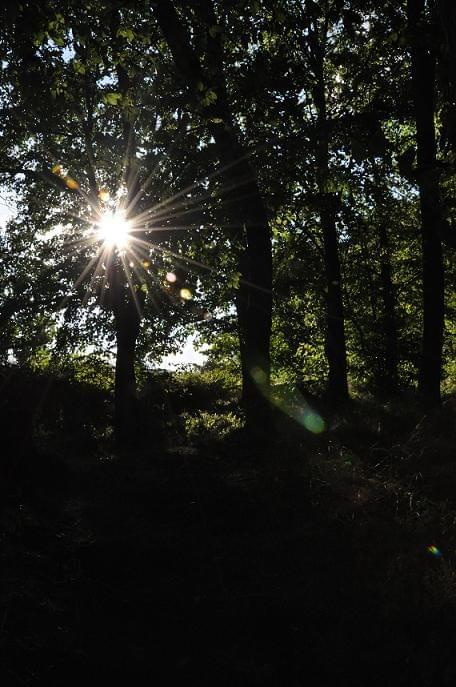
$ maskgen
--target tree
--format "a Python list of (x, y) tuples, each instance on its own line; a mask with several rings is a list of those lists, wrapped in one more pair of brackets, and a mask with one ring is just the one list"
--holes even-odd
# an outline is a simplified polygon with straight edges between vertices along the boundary
[(440, 404), (440, 390), (444, 320), (444, 269), (441, 240), (439, 229), (444, 223), (441, 204), (434, 119), (435, 113), (435, 59), (428, 41), (429, 27), (426, 16), (426, 6), (424, 0), (408, 0), (407, 7), (411, 46), (411, 67), (416, 126), (417, 158), (417, 171), (420, 196), (423, 266), (423, 324), (422, 357), (419, 376), (419, 390), (430, 404)]
[(311, 88), (317, 113), (316, 120), (316, 131), (315, 154), (320, 222), (323, 239), (326, 282), (326, 337), (325, 348), (329, 366), (328, 383), (328, 394), (333, 400), (342, 401), (348, 397), (346, 350), (343, 304), (342, 300), (342, 279), (340, 267), (336, 218), (339, 207), (339, 195), (331, 189), (329, 136), (330, 136), (330, 123), (327, 112), (327, 86), (325, 76), (325, 67), (329, 25), (332, 19), (327, 8), (327, 13), (319, 17), (310, 12), (308, 19), (308, 58), (315, 80)]
[[(191, 99), (206, 122), (209, 131), (214, 139), (226, 186), (229, 190), (225, 197), (228, 217), (242, 248), (239, 265), (240, 281), (239, 293), (236, 303), (238, 318), (243, 384), (243, 396), (248, 424), (263, 429), (267, 411), (270, 370), (270, 345), (272, 269), (271, 244), (267, 215), (255, 175), (241, 142), (230, 107), (223, 61), (223, 30), (216, 16), (212, 3), (197, 5), (198, 17), (202, 21), (204, 29), (205, 51), (203, 56), (198, 55), (191, 43), (188, 33), (173, 4), (167, 0), (159, 0), (155, 9), (158, 21), (171, 51), (176, 66), (189, 92)], [(203, 70), (202, 56), (207, 67)]]
[[(123, 441), (137, 435), (135, 372), (144, 355), (149, 362), (192, 330), (221, 351), (239, 341), (244, 403), (249, 426), (262, 430), (268, 417), (269, 379), (304, 382), (320, 392), (326, 375), (326, 391), (338, 402), (347, 398), (348, 378), (356, 387), (389, 394), (415, 381), (422, 313), (424, 317), (423, 353), (420, 368), (420, 391), (437, 402), (443, 343), (447, 362), (451, 355), (450, 336), (443, 333), (443, 260), (447, 262), (447, 289), (450, 296), (453, 273), (449, 254), (438, 253), (442, 242), (450, 249), (454, 235), (454, 83), (450, 51), (452, 10), (447, 4), (403, 3), (327, 2), (227, 3), (160, 0), (151, 7), (143, 0), (108, 0), (82, 8), (67, 0), (56, 9), (52, 3), (23, 3), (3, 10), (0, 49), (3, 61), (0, 172), (2, 183), (17, 197), (18, 215), (5, 230), (0, 258), (3, 273), (0, 294), (1, 345), (4, 360), (12, 348), (21, 364), (30, 364), (34, 349), (57, 356), (92, 346), (116, 356), (116, 434)], [(121, 208), (131, 229), (127, 245), (107, 248), (99, 228), (100, 219)], [(418, 203), (422, 204), (423, 268), (419, 262)], [(420, 304), (421, 276), (424, 268), (424, 308)], [(409, 83), (412, 72), (415, 97)], [(27, 249), (31, 260), (27, 275)]]
[[(93, 307), (109, 338), (113, 325), (117, 344), (115, 394), (116, 408), (115, 417), (116, 433), (120, 441), (131, 441), (137, 415), (135, 411), (135, 348), (144, 307), (148, 315), (148, 334), (154, 319), (162, 329), (157, 338), (162, 340), (174, 325), (181, 301), (161, 290), (159, 297), (152, 297), (148, 284), (165, 269), (166, 248), (151, 263), (150, 211), (144, 215), (145, 207), (157, 200), (142, 187), (151, 169), (139, 170), (137, 137), (149, 141), (154, 122), (137, 129), (138, 109), (132, 104), (149, 94), (136, 92), (128, 71), (136, 71), (136, 84), (152, 58), (137, 48), (144, 36), (136, 37), (127, 23), (133, 18), (127, 11), (120, 15), (118, 3), (110, 3), (96, 10), (88, 8), (84, 14), (74, 12), (70, 2), (57, 13), (51, 8), (39, 15), (40, 23), (23, 36), (21, 30), (31, 8), (25, 5), (14, 20), (18, 39), (5, 41), (6, 74), (4, 94), (6, 107), (3, 123), (6, 144), (0, 160), (0, 173), (23, 200), (24, 221), (29, 221), (29, 242), (42, 258), (44, 252), (37, 237), (57, 232), (51, 247), (45, 243), (55, 265), (66, 267), (66, 291), (59, 302), (47, 301), (47, 307), (61, 312), (63, 319), (59, 327), (72, 326), (85, 319), (82, 311), (88, 306)], [(128, 260), (120, 250), (104, 246), (95, 226), (124, 188), (125, 192), (120, 202), (126, 207), (127, 220), (134, 224), (136, 251), (131, 248)], [(163, 227), (154, 232), (170, 244), (167, 229), (168, 219), (162, 216)], [(70, 303), (75, 297), (82, 304), (77, 317)], [(61, 330), (58, 335), (59, 344), (72, 339)], [(155, 166), (159, 150), (146, 161)], [(21, 69), (25, 60), (30, 62), (32, 71)], [(154, 193), (161, 193), (155, 184)]]

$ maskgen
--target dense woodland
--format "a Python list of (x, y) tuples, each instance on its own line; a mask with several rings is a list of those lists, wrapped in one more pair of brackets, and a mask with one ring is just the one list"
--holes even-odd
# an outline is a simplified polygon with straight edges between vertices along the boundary
[[(121, 679), (132, 683), (250, 685), (453, 685), (456, 675), (452, 649), (456, 628), (456, 469), (454, 465), (456, 390), (456, 5), (450, 0), (363, 1), (353, 0), (106, 0), (82, 2), (4, 2), (0, 9), (0, 200), (9, 211), (0, 231), (0, 487), (1, 553), (0, 667), (6, 685), (77, 685)], [(188, 341), (206, 353), (205, 365), (162, 369), (162, 357), (179, 352)]]

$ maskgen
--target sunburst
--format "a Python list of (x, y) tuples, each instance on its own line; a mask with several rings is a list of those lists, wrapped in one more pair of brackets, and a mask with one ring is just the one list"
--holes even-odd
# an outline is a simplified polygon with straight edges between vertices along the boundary
[(110, 248), (125, 249), (131, 239), (131, 222), (126, 218), (125, 213), (119, 210), (113, 212), (109, 211), (101, 214), (99, 220), (97, 221), (95, 230), (98, 238), (102, 240), (106, 247)]
[[(188, 271), (200, 275), (202, 270), (220, 277), (217, 269), (180, 252), (173, 251), (160, 240), (154, 241), (152, 236), (158, 231), (158, 236), (175, 231), (192, 231), (196, 228), (190, 223), (186, 227), (184, 217), (192, 214), (208, 200), (217, 197), (223, 204), (235, 202), (230, 196), (237, 186), (236, 202), (250, 196), (240, 191), (248, 179), (238, 179), (235, 186), (223, 182), (219, 188), (209, 188), (209, 182), (223, 174), (231, 164), (206, 175), (201, 193), (202, 180), (198, 180), (173, 194), (160, 199), (157, 203), (138, 212), (139, 198), (153, 182), (157, 171), (152, 172), (133, 197), (129, 198), (128, 189), (136, 185), (137, 177), (126, 179), (125, 170), (116, 192), (111, 192), (104, 188), (95, 195), (85, 192), (79, 184), (76, 191), (86, 203), (90, 214), (84, 220), (78, 212), (66, 212), (69, 216), (86, 224), (87, 228), (76, 238), (64, 240), (65, 248), (72, 253), (87, 250), (88, 262), (75, 282), (72, 293), (63, 299), (62, 306), (66, 304), (81, 284), (86, 283), (83, 305), (87, 305), (90, 298), (98, 292), (101, 303), (109, 284), (108, 274), (114, 265), (124, 274), (125, 285), (129, 287), (133, 301), (137, 304), (138, 284), (142, 291), (151, 293), (158, 288), (174, 303), (178, 299), (184, 302), (192, 300), (194, 295), (174, 272), (168, 271), (164, 278), (159, 274), (161, 270), (169, 268), (169, 263), (177, 262)], [(264, 289), (242, 278), (240, 282), (253, 288)], [(223, 228), (232, 229), (232, 224), (222, 224)], [(154, 255), (160, 258), (156, 267)], [(147, 289), (151, 281), (155, 289)], [(51, 170), (60, 176), (60, 169)], [(198, 231), (207, 228), (200, 225)]]

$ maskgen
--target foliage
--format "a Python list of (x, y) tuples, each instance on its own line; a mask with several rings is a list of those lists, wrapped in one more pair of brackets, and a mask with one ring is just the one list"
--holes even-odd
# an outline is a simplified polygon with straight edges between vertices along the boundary
[[(143, 684), (334, 685), (455, 684), (455, 538), (456, 242), (456, 4), (446, 0), (273, 0), (35, 1), (0, 3), (0, 203), (11, 198), (16, 210), (0, 230), (0, 524), (2, 573), (0, 647), (2, 684)], [(433, 351), (434, 404), (417, 394), (426, 351), (439, 337), (425, 325), (444, 300), (445, 336)], [(189, 337), (208, 354), (206, 364), (161, 370), (162, 356), (179, 351)], [(99, 232), (101, 219), (120, 210), (129, 222), (127, 239), (113, 244)], [(429, 290), (429, 245), (445, 269), (445, 285)], [(343, 361), (336, 373), (351, 393), (335, 397), (328, 393), (335, 362)], [(418, 98), (415, 85), (422, 66), (429, 68)], [(251, 390), (257, 412), (257, 424), (248, 421)], [(261, 339), (261, 356), (250, 355)], [(122, 411), (126, 430), (119, 442)]]
[[(144, 237), (149, 243), (138, 268), (130, 273), (134, 296), (142, 303), (142, 322), (136, 350), (138, 379), (167, 352), (177, 351), (190, 332), (209, 345), (209, 366), (237, 383), (241, 375), (238, 325), (234, 311), (241, 292), (239, 261), (243, 242), (229, 224), (230, 205), (242, 196), (242, 189), (227, 190), (210, 127), (223, 125), (223, 118), (209, 115), (220, 100), (219, 84), (197, 81), (201, 101), (197, 108), (176, 68), (156, 15), (140, 0), (122, 6), (112, 1), (78, 7), (69, 0), (55, 8), (52, 3), (23, 4), (5, 14), (0, 46), (3, 61), (0, 171), (3, 187), (17, 199), (17, 213), (0, 235), (0, 355), (5, 362), (11, 352), (20, 364), (39, 367), (59, 357), (75, 360), (90, 350), (101, 359), (114, 354), (116, 330), (106, 273), (87, 268), (97, 248), (85, 239), (93, 218), (91, 204), (116, 195), (125, 180), (126, 126), (135, 138), (134, 164), (141, 193), (138, 214), (145, 214)], [(324, 7), (314, 3), (229, 3), (225, 9), (214, 3), (214, 22), (198, 7), (174, 3), (209, 82), (208, 55), (219, 44), (227, 98), (237, 134), (255, 169), (273, 233), (273, 314), (271, 352), (274, 381), (301, 381), (314, 390), (323, 391), (328, 370), (325, 315), (328, 295), (319, 191), (335, 204), (335, 228), (340, 264), (350, 386), (382, 393), (392, 364), (398, 387), (415, 386), (421, 353), (422, 303), (420, 223), (416, 148), (405, 3), (328, 2)], [(438, 133), (438, 173), (445, 216), (450, 226), (454, 218), (454, 169), (451, 132), (452, 105), (446, 53), (439, 53), (435, 119)], [(446, 249), (446, 329), (443, 374), (445, 390), (455, 386), (453, 320), (454, 262)], [(329, 160), (323, 189), (318, 180), (321, 96), (326, 108)], [(394, 334), (395, 359), (388, 362), (388, 347)], [(432, 28), (435, 18), (429, 10), (424, 18)], [(389, 278), (392, 301), (384, 300)]]
[(186, 434), (190, 441), (200, 444), (209, 444), (215, 441), (222, 441), (228, 438), (234, 432), (243, 428), (243, 422), (238, 416), (231, 412), (219, 413), (201, 411), (195, 415), (190, 415), (184, 416), (185, 430)]

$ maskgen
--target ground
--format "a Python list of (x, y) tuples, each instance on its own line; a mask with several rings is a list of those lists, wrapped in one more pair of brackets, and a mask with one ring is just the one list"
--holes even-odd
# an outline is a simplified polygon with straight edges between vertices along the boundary
[(454, 411), (452, 404), (432, 417), (420, 411), (399, 413), (363, 405), (328, 419), (328, 430), (316, 437), (282, 416), (272, 437), (260, 447), (237, 431), (197, 441), (174, 434), (148, 446), (113, 454), (106, 450), (67, 451), (62, 459), (41, 455), (46, 478), (10, 487), (3, 515), (0, 635), (2, 685), (68, 686), (85, 684), (305, 685), (453, 685), (456, 678), (456, 660), (454, 656), (456, 578), (454, 574), (454, 467), (451, 459)]

